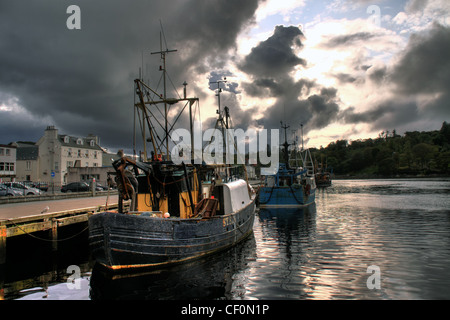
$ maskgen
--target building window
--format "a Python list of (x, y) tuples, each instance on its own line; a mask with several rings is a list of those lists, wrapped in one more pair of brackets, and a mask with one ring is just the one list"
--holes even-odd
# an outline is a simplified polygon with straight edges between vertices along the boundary
[(77, 145), (82, 145), (83, 144), (82, 139), (78, 138), (80, 139), (77, 139)]
[(85, 158), (89, 158), (89, 150), (86, 150), (85, 153)]
[(27, 171), (31, 170), (31, 161), (26, 161), (26, 169)]
[(58, 172), (59, 170), (59, 162), (55, 162), (54, 168), (55, 166), (55, 171)]
[(6, 151), (6, 155), (10, 155), (10, 149), (5, 149)]
[(99, 165), (96, 163), (94, 163), (93, 166), (96, 167)]
[(91, 140), (90, 142), (90, 146), (94, 147), (95, 143), (94, 140)]
[(64, 139), (64, 143), (69, 143), (69, 136), (65, 136)]
[(6, 171), (4, 172), (10, 171), (14, 171), (14, 163), (7, 163), (1, 162), (0, 165), (0, 171)]
[(97, 159), (97, 151), (94, 151), (94, 159)]
[(67, 165), (68, 169), (69, 167), (73, 167), (73, 161), (67, 161)]
[(81, 158), (81, 151), (79, 148), (78, 153), (78, 158)]
[(72, 157), (72, 150), (70, 147), (68, 150), (68, 157)]
[(0, 148), (0, 155), (4, 155), (4, 149), (2, 148)]

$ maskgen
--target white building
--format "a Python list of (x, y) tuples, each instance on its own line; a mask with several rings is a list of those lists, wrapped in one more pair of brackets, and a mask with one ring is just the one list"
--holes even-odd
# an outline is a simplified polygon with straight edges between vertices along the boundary
[(0, 144), (0, 181), (11, 181), (15, 178), (16, 174), (16, 147), (9, 145), (4, 145)]
[(88, 135), (88, 137), (75, 137), (67, 135), (62, 135), (58, 134), (58, 130), (53, 126), (48, 126), (44, 133), (44, 135), (36, 144), (39, 148), (39, 181), (43, 181), (60, 185), (67, 183), (68, 172), (68, 168), (73, 167), (102, 167), (102, 157), (103, 151), (98, 144), (98, 137), (93, 135)]

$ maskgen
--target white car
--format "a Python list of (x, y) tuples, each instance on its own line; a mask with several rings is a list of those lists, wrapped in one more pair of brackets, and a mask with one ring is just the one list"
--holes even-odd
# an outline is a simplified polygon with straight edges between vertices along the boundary
[(36, 188), (30, 187), (18, 182), (5, 182), (4, 185), (5, 185), (12, 188), (18, 189), (21, 191), (21, 195), (39, 195), (42, 193), (41, 190), (40, 190)]
[(22, 191), (14, 188), (9, 187), (3, 184), (0, 184), (0, 196), (21, 196), (23, 195)]

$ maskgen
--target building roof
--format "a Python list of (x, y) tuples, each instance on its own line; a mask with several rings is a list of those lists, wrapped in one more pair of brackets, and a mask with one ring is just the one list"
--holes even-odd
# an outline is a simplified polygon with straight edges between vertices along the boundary
[[(95, 136), (92, 136), (84, 138), (76, 137), (65, 135), (58, 135), (58, 139), (62, 146), (65, 146), (75, 148), (91, 149), (94, 150), (102, 151), (102, 149), (97, 143), (97, 139), (99, 139)], [(78, 144), (78, 141), (82, 142), (80, 143), (82, 144)], [(91, 144), (92, 141), (92, 146)]]
[(26, 143), (19, 143), (18, 141), (17, 146), (16, 160), (37, 160), (39, 155), (39, 147), (36, 145), (34, 145)]
[(14, 149), (17, 147), (10, 145), (8, 145), (0, 144), (0, 147), (5, 148), (14, 148)]
[(120, 158), (121, 157), (116, 154), (104, 152), (103, 154), (102, 161), (102, 166), (105, 167), (111, 167), (113, 162), (114, 161)]

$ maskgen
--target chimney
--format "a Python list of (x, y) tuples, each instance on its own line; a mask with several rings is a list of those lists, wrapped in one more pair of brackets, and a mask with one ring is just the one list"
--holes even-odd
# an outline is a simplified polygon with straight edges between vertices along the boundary
[(47, 127), (44, 133), (47, 139), (51, 140), (52, 139), (56, 140), (58, 135), (58, 129), (54, 128), (56, 127), (52, 125), (53, 126), (47, 126)]
[(99, 137), (95, 135), (90, 133), (86, 138), (86, 139), (90, 140), (94, 140), (95, 144), (97, 144), (98, 146), (99, 142)]

